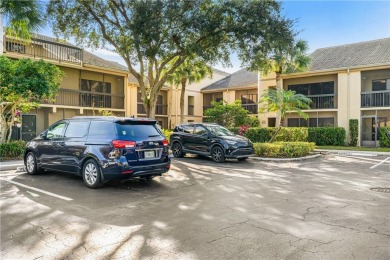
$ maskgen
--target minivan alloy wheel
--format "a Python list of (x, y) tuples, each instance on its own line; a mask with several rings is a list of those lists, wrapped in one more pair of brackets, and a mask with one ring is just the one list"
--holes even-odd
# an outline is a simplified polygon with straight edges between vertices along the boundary
[(92, 163), (88, 163), (85, 168), (85, 172), (86, 182), (91, 185), (94, 185), (96, 183), (97, 177), (97, 170), (96, 166)]
[(32, 154), (30, 153), (27, 157), (26, 161), (26, 165), (28, 172), (32, 172), (34, 169), (35, 165), (35, 161)]
[(29, 152), (26, 157), (25, 160), (25, 164), (27, 173), (31, 175), (34, 175), (38, 173), (37, 162), (36, 163), (36, 158), (33, 152)]

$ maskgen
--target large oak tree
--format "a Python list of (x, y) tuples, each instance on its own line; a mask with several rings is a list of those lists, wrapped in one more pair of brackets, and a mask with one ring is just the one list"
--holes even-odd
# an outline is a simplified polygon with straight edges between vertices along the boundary
[(229, 56), (232, 51), (236, 51), (241, 59), (249, 61), (251, 53), (266, 53), (272, 49), (272, 45), (278, 38), (288, 42), (293, 41), (295, 34), (292, 28), (294, 22), (281, 16), (280, 11), (281, 7), (279, 2), (272, 0), (243, 0), (239, 1), (223, 0), (146, 0), (142, 1), (134, 0), (54, 0), (49, 3), (48, 14), (52, 21), (56, 33), (65, 37), (74, 37), (77, 43), (87, 47), (104, 48), (110, 49), (116, 52), (123, 58), (127, 65), (130, 73), (134, 75), (139, 84), (147, 116), (154, 118), (155, 105), (159, 91), (166, 82), (168, 75), (172, 74), (187, 58), (195, 56), (212, 65), (217, 62), (229, 65)]

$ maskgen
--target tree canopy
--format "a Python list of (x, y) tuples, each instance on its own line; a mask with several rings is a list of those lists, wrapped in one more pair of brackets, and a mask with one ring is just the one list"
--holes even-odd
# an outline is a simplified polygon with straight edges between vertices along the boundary
[(235, 100), (232, 104), (228, 104), (226, 101), (216, 102), (212, 102), (213, 107), (208, 109), (204, 113), (204, 115), (207, 116), (207, 122), (214, 122), (226, 127), (230, 128), (231, 127), (236, 127), (248, 124), (249, 120), (248, 115), (249, 111), (245, 109), (241, 106), (241, 100)]
[(207, 76), (211, 78), (213, 73), (212, 68), (202, 61), (198, 59), (190, 57), (183, 62), (173, 73), (168, 76), (167, 81), (172, 84), (177, 85), (175, 86), (181, 85), (180, 106), (180, 123), (183, 123), (185, 118), (184, 113), (185, 95), (186, 87), (187, 83), (199, 82)]
[[(8, 35), (25, 39), (30, 39), (30, 33), (39, 29), (43, 26), (45, 22), (44, 17), (44, 8), (41, 1), (35, 0), (30, 0), (26, 1), (16, 0), (0, 0), (0, 20), (4, 16), (6, 19), (7, 23), (5, 24)], [(0, 21), (0, 34), (1, 38), (0, 42), (2, 43), (3, 35), (3, 27)], [(0, 49), (0, 56), (3, 52), (3, 47), (1, 44)]]
[(127, 65), (130, 73), (134, 75), (139, 84), (147, 116), (154, 117), (154, 108), (159, 91), (165, 83), (168, 76), (174, 72), (188, 57), (196, 57), (211, 65), (217, 62), (229, 64), (229, 56), (232, 51), (237, 52), (241, 59), (248, 61), (253, 53), (266, 55), (272, 48), (277, 39), (281, 39), (285, 42), (293, 42), (295, 35), (292, 28), (294, 22), (280, 15), (281, 6), (279, 2), (272, 0), (243, 0), (239, 1), (223, 0), (193, 0), (189, 1), (181, 0), (147, 0), (143, 1), (121, 0), (54, 0), (49, 2), (48, 15), (52, 19), (55, 32), (60, 35), (67, 37), (74, 37), (77, 43), (87, 47), (104, 48), (115, 51), (123, 58)]
[[(42, 61), (33, 61), (29, 59), (11, 60), (4, 56), (0, 56), (0, 103), (1, 129), (1, 134), (0, 141), (5, 143), (7, 131), (11, 129), (18, 111), (27, 112), (33, 107), (43, 100), (49, 100), (55, 97), (58, 90), (63, 73), (57, 66)], [(9, 131), (8, 142), (11, 135), (11, 131)]]

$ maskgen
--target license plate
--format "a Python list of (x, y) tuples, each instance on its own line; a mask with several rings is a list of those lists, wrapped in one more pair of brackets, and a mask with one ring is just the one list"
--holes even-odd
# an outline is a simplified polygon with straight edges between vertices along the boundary
[(155, 158), (155, 151), (144, 151), (144, 158), (146, 159), (151, 158)]

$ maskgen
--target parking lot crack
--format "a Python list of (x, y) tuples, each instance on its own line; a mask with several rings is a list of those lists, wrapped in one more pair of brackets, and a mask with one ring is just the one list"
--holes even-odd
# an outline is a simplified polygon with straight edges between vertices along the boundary
[(241, 225), (246, 224), (250, 221), (252, 220), (250, 219), (246, 219), (248, 220), (236, 223), (233, 223), (228, 226), (224, 227), (218, 230), (220, 231), (236, 227)]
[(314, 209), (316, 207), (311, 207), (307, 208), (305, 213), (303, 215), (303, 220), (307, 220), (306, 219), (307, 214), (309, 214), (311, 209)]
[(372, 228), (371, 229), (375, 230), (373, 231), (363, 230), (359, 230), (352, 227), (340, 225), (328, 223), (320, 221), (317, 222), (324, 224), (325, 225), (337, 227), (351, 230), (355, 231), (359, 233), (363, 232), (366, 233), (370, 233), (385, 236), (390, 238), (390, 234), (387, 234), (379, 232), (376, 230)]

